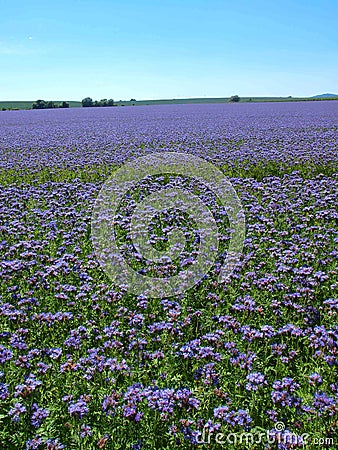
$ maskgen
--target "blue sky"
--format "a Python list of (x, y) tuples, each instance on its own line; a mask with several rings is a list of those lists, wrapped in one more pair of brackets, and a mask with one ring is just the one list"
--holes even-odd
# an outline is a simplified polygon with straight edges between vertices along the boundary
[(1, 0), (0, 31), (0, 100), (34, 100), (39, 98), (61, 100), (80, 100), (87, 96), (97, 99), (105, 98), (124, 99), (152, 99), (165, 98), (243, 96), (309, 96), (326, 92), (338, 93), (338, 2), (334, 0), (239, 1), (215, 0), (119, 0), (101, 0), (15, 1), (11, 3)]

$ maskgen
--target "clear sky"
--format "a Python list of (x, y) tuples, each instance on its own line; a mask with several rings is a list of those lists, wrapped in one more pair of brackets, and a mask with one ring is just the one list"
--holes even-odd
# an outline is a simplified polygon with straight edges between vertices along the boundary
[(0, 0), (0, 100), (35, 100), (39, 98), (59, 100), (80, 100), (87, 96), (97, 99), (111, 98), (115, 100), (199, 97), (224, 97), (236, 94), (243, 96), (310, 96), (327, 92), (338, 93), (338, 0), (255, 0), (251, 1), (203, 0), (60, 0), (52, 1), (48, 0)]

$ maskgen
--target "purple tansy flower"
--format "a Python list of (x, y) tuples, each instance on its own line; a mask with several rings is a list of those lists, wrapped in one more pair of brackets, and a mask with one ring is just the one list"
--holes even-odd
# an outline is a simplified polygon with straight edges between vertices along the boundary
[(1, 400), (5, 400), (9, 395), (8, 384), (2, 383), (0, 383), (0, 398)]
[(38, 450), (43, 443), (42, 439), (39, 437), (37, 436), (34, 438), (26, 441), (26, 450)]
[(48, 349), (46, 353), (47, 353), (48, 356), (54, 360), (58, 359), (61, 355), (62, 353), (62, 349), (60, 348), (50, 348), (52, 349)]
[(204, 428), (204, 429), (208, 430), (209, 433), (213, 433), (221, 428), (221, 424), (217, 422), (215, 423), (213, 423), (210, 419), (205, 423)]
[(295, 390), (299, 388), (300, 385), (291, 378), (286, 377), (281, 380), (276, 380), (273, 384), (273, 391), (271, 392), (271, 396), (272, 400), (275, 404), (278, 403), (283, 406), (292, 406), (297, 407), (301, 405), (302, 399), (291, 395)]
[(19, 403), (15, 403), (14, 407), (10, 409), (9, 414), (12, 418), (13, 423), (14, 422), (18, 422), (21, 414), (25, 413), (27, 410), (26, 406), (21, 403), (17, 402)]
[(194, 374), (194, 378), (198, 380), (199, 379), (203, 378), (203, 383), (205, 384), (209, 384), (218, 385), (219, 383), (219, 376), (215, 370), (214, 367), (215, 367), (215, 363), (209, 363), (197, 369)]
[(333, 311), (338, 312), (338, 298), (333, 299), (332, 297), (332, 299), (328, 299), (323, 302), (323, 304), (327, 306), (327, 308), (329, 308), (333, 313)]
[(301, 386), (292, 379), (294, 378), (286, 377), (281, 380), (276, 380), (273, 384), (273, 388), (277, 390), (280, 390), (285, 389), (289, 392), (293, 392)]
[(174, 389), (161, 389), (157, 387), (152, 387), (144, 389), (144, 394), (150, 408), (152, 409), (156, 409), (161, 412), (166, 413), (172, 414), (174, 406)]
[(74, 416), (79, 418), (83, 418), (89, 411), (87, 404), (84, 400), (80, 399), (80, 400), (71, 403), (68, 408), (68, 411), (71, 416)]
[(337, 398), (335, 398), (328, 396), (325, 392), (319, 391), (314, 394), (314, 396), (313, 407), (317, 410), (319, 415), (322, 415), (322, 413), (328, 411), (329, 415), (334, 415), (337, 411), (338, 413), (338, 403)]
[(278, 334), (281, 335), (285, 334), (286, 335), (288, 334), (292, 336), (299, 337), (304, 336), (305, 334), (302, 329), (301, 329), (293, 324), (288, 324), (284, 326), (277, 331)]
[(5, 347), (1, 345), (0, 346), (0, 363), (3, 364), (7, 361), (11, 360), (13, 356), (13, 354), (10, 350)]
[(191, 407), (197, 409), (198, 409), (200, 402), (199, 400), (193, 397), (192, 398), (192, 394), (189, 389), (184, 388), (182, 389), (178, 389), (175, 394), (174, 397), (179, 407), (184, 407), (188, 408), (188, 411)]
[(277, 421), (278, 413), (277, 411), (273, 410), (266, 410), (265, 413), (269, 418), (271, 421), (275, 422)]
[(246, 379), (248, 382), (246, 385), (246, 389), (249, 391), (256, 391), (262, 386), (267, 384), (267, 380), (266, 382), (265, 377), (262, 373), (259, 372), (255, 372), (247, 375)]
[(130, 421), (139, 422), (141, 419), (143, 415), (143, 413), (140, 413), (137, 409), (135, 405), (129, 405), (131, 406), (125, 405), (124, 404), (122, 408), (123, 412), (123, 416), (130, 420)]
[(338, 394), (338, 382), (337, 382), (330, 384), (330, 387), (332, 391)]
[(47, 409), (39, 408), (37, 404), (35, 402), (32, 406), (32, 409), (33, 413), (31, 417), (31, 424), (35, 427), (37, 428), (41, 426), (43, 420), (49, 415), (49, 411)]
[(103, 401), (102, 405), (102, 409), (106, 414), (107, 415), (113, 416), (115, 412), (116, 407), (117, 407), (119, 402), (120, 394), (117, 394), (114, 390), (113, 392), (110, 396), (106, 396)]
[(130, 326), (135, 327), (141, 327), (144, 323), (145, 319), (143, 315), (141, 314), (137, 314), (133, 313), (130, 318), (129, 323)]
[(229, 407), (225, 405), (215, 408), (214, 409), (214, 417), (220, 419), (225, 419), (227, 413), (229, 409)]
[(249, 415), (248, 411), (240, 409), (236, 411), (231, 411), (226, 413), (223, 418), (226, 422), (233, 426), (239, 425), (240, 426), (246, 429), (252, 421), (252, 419)]
[(46, 374), (46, 372), (53, 366), (50, 364), (46, 364), (42, 362), (38, 362), (37, 366), (38, 368), (38, 373), (42, 374)]
[(38, 387), (42, 385), (42, 382), (36, 378), (35, 374), (29, 374), (25, 379), (25, 383), (20, 385), (16, 385), (15, 390), (14, 397), (17, 397), (21, 396), (25, 398), (31, 393), (37, 389)]
[(60, 443), (58, 439), (47, 439), (45, 443), (46, 445), (46, 450), (61, 450), (65, 448), (66, 446)]
[(309, 375), (309, 383), (310, 385), (321, 384), (323, 381), (321, 376), (317, 373), (313, 373)]
[(89, 425), (83, 424), (81, 426), (80, 437), (83, 438), (87, 437), (92, 435), (91, 427)]
[(298, 447), (303, 448), (306, 443), (306, 439), (305, 442), (302, 435), (294, 433), (287, 429), (281, 431), (274, 429), (268, 431), (269, 442), (274, 442), (278, 443), (276, 447), (280, 450), (286, 450)]
[(233, 355), (229, 360), (232, 365), (237, 366), (238, 366), (243, 369), (252, 370), (253, 363), (256, 358), (256, 354), (250, 351), (246, 354), (245, 353), (241, 353), (237, 351), (233, 353)]
[(271, 345), (271, 350), (272, 354), (279, 356), (281, 356), (284, 349), (285, 350), (287, 348), (286, 344), (282, 344), (276, 343)]
[(140, 439), (137, 441), (138, 442), (132, 445), (132, 450), (141, 450), (142, 448), (142, 442)]

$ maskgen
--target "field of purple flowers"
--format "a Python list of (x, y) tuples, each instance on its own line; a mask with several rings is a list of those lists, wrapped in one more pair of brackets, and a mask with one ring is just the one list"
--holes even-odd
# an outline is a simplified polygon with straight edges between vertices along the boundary
[[(136, 107), (2, 112), (0, 121), (0, 449), (16, 449), (186, 449), (195, 448), (259, 449), (318, 448), (337, 448), (338, 442), (338, 267), (338, 101), (325, 102), (147, 106)], [(91, 215), (94, 202), (106, 178), (127, 160), (156, 151), (186, 152), (206, 159), (222, 169), (230, 179), (242, 203), (246, 217), (246, 236), (242, 260), (227, 284), (217, 284), (217, 264), (201, 282), (183, 295), (162, 300), (137, 297), (114, 287), (97, 262), (91, 243)], [(248, 433), (255, 435), (263, 430), (269, 438), (264, 442), (235, 442), (235, 434)], [(217, 433), (224, 433), (224, 447), (215, 441)], [(125, 216), (120, 213), (118, 226), (124, 223)]]

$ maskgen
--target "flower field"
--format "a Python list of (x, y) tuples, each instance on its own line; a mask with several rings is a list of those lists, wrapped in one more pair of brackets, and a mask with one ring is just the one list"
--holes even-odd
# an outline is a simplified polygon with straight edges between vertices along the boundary
[[(338, 433), (338, 102), (317, 102), (142, 106), (134, 107), (0, 112), (0, 449), (146, 449), (290, 449), (338, 448)], [(221, 259), (194, 287), (177, 296), (160, 299), (133, 295), (126, 289), (114, 286), (97, 261), (91, 238), (91, 219), (94, 203), (106, 178), (127, 161), (156, 152), (180, 152), (204, 158), (223, 171), (237, 192), (245, 212), (246, 232), (241, 261), (225, 284), (216, 281)], [(223, 238), (221, 251), (226, 253), (229, 229), (222, 222), (215, 198), (200, 185), (197, 189), (189, 179), (172, 176), (165, 180), (153, 179), (154, 187), (141, 183), (127, 198), (116, 220), (121, 248), (137, 269), (148, 275), (172, 273), (173, 265), (148, 266), (132, 252), (128, 236), (128, 218), (143, 191), (150, 192), (164, 183), (198, 191), (220, 224)], [(190, 221), (183, 215), (160, 218), (152, 231), (153, 245), (165, 248), (167, 227), (175, 219), (189, 236), (180, 266), (194, 265), (194, 249), (198, 241)], [(215, 439), (222, 432), (224, 445)], [(244, 433), (253, 440), (238, 439)]]

